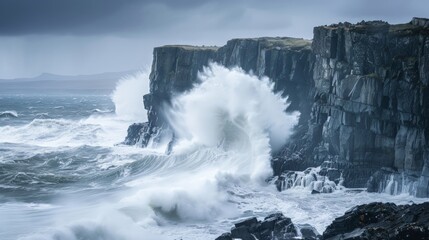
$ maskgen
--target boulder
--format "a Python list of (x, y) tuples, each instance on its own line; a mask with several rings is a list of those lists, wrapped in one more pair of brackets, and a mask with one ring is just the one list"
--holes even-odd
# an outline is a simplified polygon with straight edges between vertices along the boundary
[(332, 224), (328, 226), (323, 235), (322, 239), (326, 240), (347, 239), (359, 240), (374, 239), (409, 239), (418, 240), (429, 239), (429, 202), (420, 204), (404, 205), (398, 206), (392, 203), (372, 203), (358, 206), (351, 209), (342, 216), (334, 220)]
[(231, 233), (224, 233), (215, 240), (228, 240), (232, 239), (253, 240), (282, 240), (303, 239), (312, 240), (320, 238), (319, 234), (315, 228), (307, 224), (299, 225), (294, 225), (290, 218), (285, 217), (282, 213), (274, 213), (265, 217), (263, 221), (259, 221), (255, 218), (249, 218), (239, 222), (231, 229)]

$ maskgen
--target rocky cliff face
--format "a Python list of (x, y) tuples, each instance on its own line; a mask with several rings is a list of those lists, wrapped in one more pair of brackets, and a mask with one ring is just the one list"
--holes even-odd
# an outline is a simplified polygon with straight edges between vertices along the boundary
[(150, 94), (144, 96), (145, 107), (148, 111), (149, 123), (134, 126), (125, 142), (145, 146), (150, 142), (155, 143), (164, 140), (173, 141), (174, 137), (162, 115), (162, 109), (174, 95), (190, 89), (198, 81), (197, 73), (211, 61), (230, 67), (237, 66), (258, 76), (268, 76), (275, 84), (275, 90), (289, 96), (290, 106), (288, 110), (300, 110), (301, 117), (294, 136), (290, 142), (281, 152), (276, 154), (273, 163), (274, 172), (281, 182), (283, 173), (288, 170), (303, 170), (308, 167), (324, 164), (330, 167), (321, 171), (336, 175), (340, 172), (347, 187), (366, 187), (372, 191), (409, 191), (420, 196), (428, 196), (429, 164), (428, 136), (429, 132), (429, 20), (416, 18), (406, 24), (392, 25), (379, 21), (354, 24), (345, 23), (314, 28), (314, 41), (290, 38), (233, 39), (221, 48), (180, 46), (166, 46), (155, 49), (151, 77)]
[[(392, 25), (380, 21), (372, 22), (363, 22), (353, 25), (348, 23), (314, 28), (313, 52), (315, 56), (315, 64), (313, 75), (315, 86), (315, 101), (313, 106), (311, 124), (313, 139), (321, 139), (320, 144), (339, 164), (353, 167), (348, 171), (344, 171), (346, 183), (350, 186), (358, 187), (369, 178), (369, 175), (383, 167), (391, 172), (403, 176), (403, 180), (419, 195), (428, 196), (427, 181), (429, 163), (427, 154), (429, 122), (429, 76), (428, 72), (429, 60), (429, 30), (426, 26), (427, 20), (415, 19), (408, 24)], [(372, 191), (381, 191), (376, 182), (370, 186)]]

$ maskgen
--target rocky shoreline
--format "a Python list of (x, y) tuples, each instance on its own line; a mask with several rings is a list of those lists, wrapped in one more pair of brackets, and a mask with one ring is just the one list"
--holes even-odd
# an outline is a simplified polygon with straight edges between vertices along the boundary
[(235, 239), (250, 240), (290, 240), (295, 239), (314, 240), (318, 239), (323, 240), (342, 240), (348, 239), (359, 240), (378, 239), (382, 240), (390, 239), (401, 240), (405, 239), (420, 240), (424, 240), (429, 239), (429, 202), (420, 204), (404, 205), (396, 205), (392, 203), (373, 203), (356, 206), (348, 211), (342, 216), (335, 219), (327, 228), (321, 236), (315, 228), (307, 224), (299, 225), (293, 224), (290, 218), (285, 217), (282, 213), (275, 213), (268, 216), (262, 221), (259, 221), (255, 218), (249, 218), (236, 223), (230, 232), (221, 235), (215, 240), (231, 240)]

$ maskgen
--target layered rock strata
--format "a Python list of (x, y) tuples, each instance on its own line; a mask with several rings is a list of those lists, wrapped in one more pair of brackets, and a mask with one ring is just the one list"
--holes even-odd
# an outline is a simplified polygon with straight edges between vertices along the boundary
[(415, 19), (408, 24), (391, 25), (380, 21), (359, 23), (354, 25), (347, 23), (315, 28), (312, 48), (315, 58), (313, 77), (315, 85), (315, 96), (311, 119), (312, 139), (320, 141), (320, 145), (328, 154), (314, 154), (314, 158), (335, 158), (335, 162), (346, 166), (343, 175), (348, 187), (359, 187), (377, 170), (386, 167), (421, 182), (415, 193), (422, 196), (428, 196), (427, 181), (429, 163), (427, 158), (429, 121), (429, 29), (426, 25), (427, 20)]

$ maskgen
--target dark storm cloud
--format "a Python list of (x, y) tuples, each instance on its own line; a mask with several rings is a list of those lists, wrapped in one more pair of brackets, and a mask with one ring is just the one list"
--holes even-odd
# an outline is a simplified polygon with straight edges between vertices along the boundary
[(132, 8), (139, 5), (139, 1), (131, 0), (124, 1), (108, 0), (2, 0), (0, 3), (0, 34), (5, 35), (37, 34), (40, 33), (64, 33), (69, 34), (86, 32), (88, 26), (94, 26), (93, 31), (100, 32), (114, 30), (120, 26), (104, 26), (98, 23), (108, 20), (108, 16), (114, 16), (127, 8)]
[(398, 21), (403, 21), (403, 17), (429, 17), (429, 1), (423, 0), (392, 0), (388, 1), (382, 0), (360, 0), (358, 1), (347, 1), (342, 8), (342, 12), (344, 16), (348, 16), (365, 19), (372, 19)]
[(74, 75), (127, 70), (150, 66), (153, 47), (169, 44), (212, 45), (224, 45), (230, 38), (238, 38), (268, 36), (278, 36), (301, 37), (309, 39), (313, 38), (313, 27), (346, 21), (354, 23), (363, 20), (383, 20), (393, 23), (409, 22), (413, 16), (428, 17), (429, 1), (425, 0), (286, 0), (0, 0), (0, 78), (29, 77), (45, 72)]
[(339, 0), (322, 1), (308, 0), (295, 1), (279, 0), (184, 0), (0, 0), (0, 35), (7, 36), (14, 36), (34, 34), (73, 35), (133, 34), (161, 32), (185, 25), (181, 30), (191, 29), (198, 30), (209, 28), (217, 30), (244, 28), (274, 28), (281, 24), (287, 25), (298, 19), (305, 15), (305, 22), (313, 22), (322, 16), (330, 22), (330, 16), (344, 16), (345, 20), (360, 17), (381, 18), (386, 17), (402, 20), (399, 16), (421, 12), (429, 6), (424, 0), (410, 0), (405, 3), (401, 0), (382, 1), (378, 0), (351, 0), (347, 1)]
[[(257, 0), (218, 0), (214, 1), (206, 0), (0, 0), (0, 35), (7, 36), (14, 36), (34, 34), (73, 35), (93, 35), (130, 33), (134, 34), (160, 32), (173, 28), (184, 26), (197, 30), (208, 28), (216, 29), (259, 28), (272, 28), (281, 24), (288, 25), (288, 16), (296, 9), (308, 6), (304, 4), (294, 4), (284, 0), (261, 1)], [(273, 13), (280, 10), (284, 11), (282, 19), (273, 17)], [(316, 7), (323, 4), (316, 1), (312, 5)]]
[[(211, 4), (210, 1), (184, 0), (180, 1), (170, 0), (98, 0), (0, 0), (0, 35), (52, 34), (99, 34), (116, 32), (139, 31), (150, 30), (153, 28), (165, 26), (168, 23), (174, 23), (177, 12), (195, 9), (207, 4)], [(225, 3), (229, 1), (223, 0), (212, 2), (216, 4)]]

